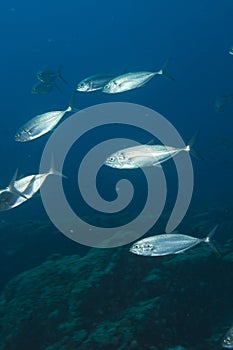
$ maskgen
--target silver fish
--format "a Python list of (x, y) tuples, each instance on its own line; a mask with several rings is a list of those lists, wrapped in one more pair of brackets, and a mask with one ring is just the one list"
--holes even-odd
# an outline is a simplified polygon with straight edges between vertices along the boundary
[(15, 202), (17, 202), (17, 200), (21, 198), (23, 199), (22, 202), (26, 200), (27, 198), (15, 188), (15, 183), (17, 175), (17, 171), (16, 171), (9, 185), (5, 188), (0, 190), (0, 211), (3, 211), (8, 210), (15, 206)]
[(144, 85), (151, 80), (154, 76), (159, 75), (163, 75), (170, 79), (174, 80), (166, 71), (165, 67), (167, 64), (166, 62), (165, 66), (158, 71), (152, 72), (148, 71), (130, 72), (119, 76), (114, 78), (107, 83), (102, 90), (102, 92), (110, 94), (120, 93), (123, 92), (138, 88)]
[(4, 211), (12, 209), (18, 206), (31, 198), (36, 194), (43, 184), (46, 179), (49, 175), (53, 175), (64, 176), (56, 171), (52, 165), (50, 171), (46, 173), (31, 175), (24, 177), (16, 181), (17, 174), (17, 170), (8, 187), (4, 189), (0, 190), (0, 211)]
[(216, 230), (218, 226), (215, 226), (205, 238), (201, 239), (190, 236), (177, 233), (155, 235), (138, 241), (138, 242), (134, 243), (130, 249), (130, 253), (131, 252), (138, 255), (147, 256), (161, 256), (173, 254), (178, 254), (183, 252), (193, 247), (202, 242), (205, 242), (209, 244), (213, 247), (211, 240), (212, 236), (214, 235)]
[(0, 211), (6, 211), (11, 209), (19, 205), (25, 201), (28, 200), (23, 197), (17, 194), (6, 189), (2, 189), (4, 190), (0, 190)]
[(233, 55), (233, 45), (229, 50), (229, 54), (232, 55)]
[(223, 338), (222, 343), (222, 347), (230, 349), (233, 349), (233, 325), (226, 333), (224, 337)]
[(53, 129), (59, 122), (64, 115), (68, 112), (72, 111), (72, 107), (70, 105), (66, 110), (60, 111), (53, 111), (44, 113), (40, 115), (38, 115), (31, 119), (21, 127), (19, 129), (15, 135), (15, 141), (22, 142), (30, 141), (35, 139), (47, 133)]
[(201, 157), (193, 149), (193, 145), (195, 142), (198, 134), (195, 134), (188, 144), (188, 145), (183, 148), (177, 148), (169, 146), (161, 145), (142, 145), (126, 148), (118, 151), (112, 154), (106, 159), (105, 164), (106, 165), (113, 168), (124, 169), (133, 169), (141, 167), (160, 166), (160, 164), (175, 156), (177, 154), (183, 151), (187, 152), (191, 152), (194, 156), (200, 159)]
[(111, 80), (115, 77), (114, 76), (109, 74), (97, 74), (86, 78), (77, 84), (77, 91), (84, 92), (91, 92), (103, 89), (106, 84)]

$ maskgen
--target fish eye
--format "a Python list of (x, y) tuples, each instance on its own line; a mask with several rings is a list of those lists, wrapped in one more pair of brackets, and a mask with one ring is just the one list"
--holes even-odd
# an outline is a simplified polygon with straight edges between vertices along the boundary
[(139, 249), (139, 245), (137, 244), (135, 244), (134, 247), (135, 249)]
[(111, 156), (109, 158), (110, 163), (111, 161), (112, 163), (115, 159), (115, 157)]

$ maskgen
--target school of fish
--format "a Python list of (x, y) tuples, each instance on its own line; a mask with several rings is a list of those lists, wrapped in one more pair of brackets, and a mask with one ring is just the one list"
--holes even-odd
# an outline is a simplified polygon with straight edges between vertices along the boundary
[[(68, 107), (63, 110), (54, 110), (45, 112), (27, 120), (15, 133), (15, 141), (20, 142), (29, 142), (38, 138), (52, 131), (66, 114), (78, 111), (75, 106), (75, 95), (80, 92), (85, 93), (100, 91), (105, 94), (118, 94), (133, 90), (144, 86), (157, 76), (163, 76), (171, 80), (175, 80), (167, 71), (167, 66), (168, 60), (158, 71), (149, 71), (145, 70), (132, 72), (124, 72), (123, 74), (117, 75), (106, 73), (99, 73), (92, 75), (86, 77), (77, 84)], [(201, 158), (193, 148), (194, 143), (196, 142), (197, 135), (196, 133), (184, 148), (177, 148), (172, 145), (163, 145), (159, 144), (155, 145), (144, 144), (133, 147), (123, 148), (108, 156), (104, 163), (107, 166), (116, 169), (133, 169), (158, 166), (172, 158), (181, 152), (189, 152), (199, 159)], [(217, 224), (204, 238), (195, 237), (177, 232), (159, 234), (144, 238), (134, 243), (129, 249), (130, 252), (137, 255), (150, 257), (163, 256), (182, 253), (202, 243), (206, 243), (216, 250), (212, 240), (218, 226)], [(17, 170), (8, 186), (0, 190), (0, 211), (6, 211), (15, 208), (29, 200), (38, 192), (48, 176), (53, 175), (64, 176), (55, 170), (53, 158), (50, 169), (47, 173), (28, 175), (22, 178), (17, 179)], [(46, 67), (37, 72), (38, 83), (32, 89), (32, 93), (39, 95), (47, 94), (56, 89), (61, 92), (63, 92), (57, 84), (57, 78), (64, 82), (63, 83), (68, 84), (61, 74), (62, 66), (60, 65), (56, 71), (52, 71), (50, 68)], [(233, 349), (233, 326), (227, 332), (222, 341), (222, 347), (230, 349)], [(228, 100), (233, 99), (232, 95), (226, 95), (216, 100), (215, 105), (216, 110), (221, 111)], [(233, 56), (233, 48), (230, 48), (229, 54)]]

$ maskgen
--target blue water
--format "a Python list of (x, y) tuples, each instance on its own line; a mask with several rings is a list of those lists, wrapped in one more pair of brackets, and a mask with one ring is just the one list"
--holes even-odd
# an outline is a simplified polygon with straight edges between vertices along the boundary
[[(80, 80), (89, 75), (104, 71), (118, 73), (127, 70), (158, 70), (166, 59), (171, 58), (167, 69), (176, 78), (175, 83), (162, 79), (155, 79), (143, 88), (115, 96), (98, 93), (77, 95), (77, 104), (81, 109), (97, 103), (116, 101), (135, 102), (152, 108), (161, 113), (171, 121), (186, 141), (191, 137), (196, 130), (201, 129), (198, 147), (205, 159), (204, 164), (198, 164), (196, 191), (200, 197), (228, 195), (232, 194), (231, 177), (230, 150), (221, 149), (221, 138), (231, 140), (231, 110), (230, 106), (220, 113), (215, 113), (214, 102), (217, 97), (232, 92), (232, 57), (227, 53), (232, 43), (231, 15), (232, 1), (214, 2), (209, 7), (209, 2), (159, 2), (148, 1), (146, 6), (134, 1), (111, 3), (107, 2), (84, 1), (69, 3), (69, 7), (55, 1), (50, 7), (46, 2), (35, 4), (26, 2), (1, 5), (1, 21), (2, 45), (1, 66), (2, 96), (2, 128), (1, 142), (3, 170), (1, 174), (2, 187), (7, 184), (17, 167), (23, 175), (37, 171), (41, 152), (48, 137), (47, 135), (29, 144), (19, 144), (14, 142), (13, 136), (18, 127), (33, 116), (49, 110), (66, 108), (71, 94), (71, 89), (60, 82), (63, 93), (55, 91), (47, 95), (31, 95), (31, 88), (36, 82), (36, 72), (46, 65), (55, 70), (62, 63), (63, 74), (73, 88)], [(205, 172), (198, 175), (203, 167)], [(18, 214), (11, 212), (11, 216)], [(28, 212), (30, 207), (26, 204)]]
[[(126, 102), (135, 103), (149, 107), (160, 113), (172, 123), (186, 143), (196, 131), (200, 131), (196, 147), (203, 157), (201, 161), (193, 159), (195, 182), (193, 198), (190, 208), (198, 212), (198, 208), (215, 206), (221, 208), (232, 205), (233, 188), (232, 183), (233, 118), (233, 100), (228, 102), (221, 112), (216, 111), (214, 104), (218, 97), (233, 93), (233, 57), (228, 52), (233, 43), (233, 29), (232, 24), (233, 4), (232, 0), (212, 1), (187, 1), (149, 0), (142, 2), (137, 0), (117, 1), (71, 0), (67, 2), (59, 1), (44, 1), (36, 2), (26, 0), (6, 2), (0, 5), (1, 60), (0, 68), (1, 84), (1, 126), (0, 130), (1, 168), (1, 188), (6, 187), (18, 167), (20, 176), (38, 173), (40, 160), (45, 145), (51, 134), (47, 134), (32, 142), (18, 143), (14, 141), (14, 134), (21, 125), (36, 115), (51, 110), (66, 109), (73, 91), (78, 82), (86, 77), (96, 73), (109, 72), (117, 75), (128, 71), (159, 70), (168, 58), (168, 71), (176, 80), (171, 81), (162, 77), (157, 77), (141, 88), (120, 94), (108, 95), (100, 92), (86, 93), (77, 93), (76, 106), (81, 109), (101, 103), (112, 102)], [(102, 140), (113, 137), (129, 137), (143, 143), (150, 141), (150, 135), (120, 126), (117, 131), (100, 129), (90, 137), (84, 137), (81, 152), (77, 146), (70, 154), (65, 164), (64, 173), (69, 177), (64, 186), (70, 202), (82, 216), (92, 215), (92, 210), (80, 199), (78, 207), (76, 196), (80, 196), (76, 183), (76, 171), (86, 151)], [(17, 232), (17, 222), (40, 221), (50, 222), (40, 198), (36, 197), (17, 208), (0, 214), (0, 221), (14, 226)], [(58, 78), (57, 82), (62, 91), (54, 90), (46, 95), (33, 95), (30, 90), (37, 82), (36, 74), (43, 66), (48, 66), (55, 71), (62, 64), (62, 74), (69, 84), (65, 84)], [(116, 198), (114, 187), (120, 175), (112, 169), (102, 169), (97, 181), (100, 194), (108, 201)], [(146, 187), (140, 171), (128, 174), (129, 180), (134, 181), (136, 192), (133, 204), (126, 213), (131, 220), (141, 210), (142, 202), (146, 197)], [(167, 203), (168, 207), (174, 204), (176, 180), (174, 165), (168, 165), (166, 170), (168, 186), (171, 196)], [(63, 243), (59, 243), (54, 252), (74, 253), (74, 245), (62, 251)], [(108, 218), (101, 215), (103, 226), (109, 226)], [(41, 252), (41, 258), (36, 259), (33, 266), (43, 261), (45, 255)], [(21, 270), (31, 267), (26, 264)], [(55, 250), (51, 247), (51, 253)]]

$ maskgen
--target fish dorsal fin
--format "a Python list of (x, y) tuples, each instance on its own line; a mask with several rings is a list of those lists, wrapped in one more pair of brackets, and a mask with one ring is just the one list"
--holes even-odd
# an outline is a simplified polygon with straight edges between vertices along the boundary
[(10, 182), (9, 187), (10, 189), (12, 186), (12, 184), (13, 186), (18, 176), (18, 168), (17, 168)]
[(15, 182), (17, 178), (18, 174), (18, 170), (17, 168), (11, 180), (9, 186), (8, 184), (8, 188), (10, 192), (18, 195), (26, 199), (28, 199), (26, 195), (25, 195), (21, 192), (16, 189), (15, 186)]
[(175, 231), (170, 232), (170, 234), (179, 234), (181, 233), (177, 230), (173, 230)]
[(155, 139), (151, 139), (150, 141), (145, 144), (147, 145), (155, 145)]

